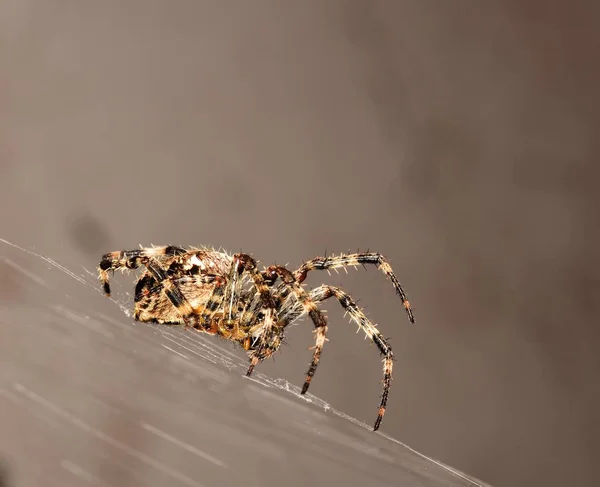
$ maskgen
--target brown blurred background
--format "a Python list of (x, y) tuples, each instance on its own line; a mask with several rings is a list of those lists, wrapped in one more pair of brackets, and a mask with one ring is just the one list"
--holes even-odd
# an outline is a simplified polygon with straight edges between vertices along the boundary
[[(599, 102), (598, 87), (600, 3), (594, 2), (485, 2), (415, 0), (392, 2), (367, 0), (215, 2), (0, 0), (0, 236), (53, 258), (69, 268), (93, 268), (103, 252), (145, 244), (206, 244), (251, 252), (261, 261), (296, 264), (318, 254), (368, 248), (387, 254), (409, 295), (419, 324), (410, 327), (389, 285), (374, 269), (336, 276), (310, 275), (311, 286), (326, 281), (343, 285), (357, 297), (394, 346), (397, 358), (394, 386), (382, 430), (424, 452), (498, 486), (593, 485), (599, 453), (598, 318), (597, 206)], [(380, 359), (332, 303), (327, 305), (331, 339), (310, 392), (362, 421), (371, 422), (379, 395)], [(261, 371), (301, 384), (310, 356), (311, 330), (307, 323), (290, 331), (289, 346)], [(98, 308), (112, 305), (98, 298)]]

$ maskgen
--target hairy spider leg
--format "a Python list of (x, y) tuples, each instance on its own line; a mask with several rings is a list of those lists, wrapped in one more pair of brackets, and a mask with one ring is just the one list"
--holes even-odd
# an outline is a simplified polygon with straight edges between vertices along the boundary
[[(243, 276), (238, 273), (236, 265), (231, 265), (227, 285), (225, 289), (222, 301), (223, 305), (223, 315), (226, 320), (234, 320), (236, 316), (238, 317), (243, 316), (245, 310), (245, 306), (240, 315), (238, 308), (239, 301), (242, 294)], [(243, 304), (247, 307), (247, 302)]]
[(291, 272), (286, 267), (273, 265), (267, 268), (266, 274), (273, 278), (278, 277), (281, 279), (283, 286), (287, 287), (302, 307), (303, 313), (309, 315), (315, 327), (316, 339), (312, 361), (307, 372), (305, 382), (303, 386), (302, 393), (306, 393), (317, 369), (324, 344), (327, 340), (326, 336), (328, 327), (326, 318), (315, 302), (304, 289)]
[(414, 316), (411, 307), (404, 290), (388, 262), (383, 255), (377, 252), (361, 252), (363, 253), (346, 254), (342, 254), (338, 256), (324, 257), (317, 257), (306, 262), (297, 269), (294, 273), (297, 280), (301, 283), (306, 279), (307, 273), (313, 270), (322, 270), (342, 268), (367, 264), (376, 265), (391, 281), (396, 292), (401, 299), (411, 324), (415, 322)]
[[(254, 283), (261, 302), (261, 310), (264, 314), (264, 322), (260, 325), (261, 329), (261, 336), (265, 337), (270, 336), (271, 329), (277, 325), (275, 318), (276, 312), (276, 306), (274, 298), (264, 277), (258, 270), (256, 260), (248, 254), (238, 253), (233, 256), (233, 263), (240, 277), (244, 272), (248, 272)], [(267, 341), (259, 339), (258, 346), (251, 354), (250, 365), (245, 376), (250, 376), (258, 363), (268, 357), (272, 355), (273, 351), (270, 346), (271, 344)]]
[[(383, 417), (384, 416), (392, 378), (393, 358), (393, 354), (392, 349), (383, 336), (376, 327), (366, 316), (363, 312), (357, 305), (349, 294), (337, 287), (324, 284), (310, 291), (309, 295), (311, 300), (316, 303), (320, 303), (334, 296), (350, 317), (365, 333), (367, 337), (375, 343), (381, 353), (384, 357), (383, 364), (384, 362), (383, 370), (384, 374), (383, 383), (383, 391), (379, 407), (377, 419), (374, 426), (374, 431), (378, 430)], [(286, 326), (305, 314), (305, 310), (299, 304), (287, 310), (282, 318)], [(317, 343), (315, 354), (318, 348), (322, 348), (322, 344)], [(306, 393), (306, 388), (303, 388), (302, 394)]]
[[(240, 270), (239, 262), (235, 257), (230, 267), (230, 271), (225, 285), (216, 286), (213, 290), (206, 304), (205, 309), (201, 316), (202, 322), (210, 325), (217, 310), (223, 307), (223, 319), (229, 322), (233, 325), (234, 329), (239, 327), (240, 317), (233, 309), (234, 304), (233, 299), (234, 296), (240, 296), (241, 284), (243, 280), (242, 275), (245, 269)], [(244, 341), (243, 345), (245, 349), (249, 349), (249, 341)]]
[(155, 247), (132, 250), (124, 250), (107, 253), (102, 258), (98, 267), (99, 277), (106, 295), (110, 296), (111, 293), (109, 281), (109, 271), (122, 270), (133, 270), (145, 264), (149, 258), (155, 258), (160, 261), (162, 257), (180, 255), (186, 253), (185, 249), (174, 246), (164, 246), (160, 247)]

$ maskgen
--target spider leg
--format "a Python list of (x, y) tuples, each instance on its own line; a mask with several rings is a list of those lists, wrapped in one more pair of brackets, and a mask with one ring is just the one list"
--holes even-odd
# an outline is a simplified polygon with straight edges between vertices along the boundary
[(228, 285), (227, 285), (222, 299), (223, 307), (223, 315), (225, 319), (233, 320), (235, 315), (238, 313), (238, 301), (240, 299), (243, 281), (243, 277), (238, 272), (236, 265), (231, 265), (230, 272), (228, 278)]
[(111, 252), (104, 255), (98, 267), (99, 277), (106, 295), (110, 296), (110, 288), (108, 275), (109, 271), (122, 270), (133, 270), (145, 264), (149, 258), (155, 258), (159, 260), (163, 257), (178, 255), (185, 253), (185, 250), (179, 247), (171, 246), (163, 246), (161, 247), (153, 247), (134, 250), (126, 250)]
[(302, 283), (307, 278), (307, 273), (313, 270), (322, 270), (342, 268), (367, 264), (376, 265), (391, 281), (395, 290), (401, 299), (411, 324), (415, 322), (413, 313), (411, 307), (404, 290), (388, 262), (383, 255), (377, 252), (362, 252), (364, 253), (342, 254), (338, 256), (324, 257), (317, 257), (306, 262), (297, 269), (294, 274), (298, 282)]
[[(264, 321), (261, 327), (262, 331), (261, 336), (266, 337), (270, 336), (272, 328), (278, 325), (275, 318), (276, 306), (274, 298), (264, 277), (258, 270), (256, 260), (248, 254), (239, 253), (234, 255), (232, 264), (240, 276), (247, 271), (253, 281), (259, 295), (261, 303), (260, 311), (264, 313)], [(268, 341), (260, 340), (258, 347), (252, 353), (250, 365), (245, 376), (250, 376), (258, 363), (272, 354), (273, 352)]]
[(234, 319), (234, 312), (232, 308), (234, 296), (239, 296), (239, 292), (242, 279), (239, 270), (237, 261), (234, 259), (230, 268), (230, 272), (225, 285), (222, 284), (215, 286), (209, 298), (201, 315), (201, 319), (202, 323), (211, 324), (215, 313), (218, 309), (222, 308), (225, 302), (225, 308), (223, 314), (224, 319), (236, 323)]
[(274, 281), (276, 277), (280, 278), (284, 286), (288, 288), (302, 308), (302, 314), (308, 314), (315, 326), (316, 342), (314, 349), (313, 358), (307, 373), (304, 385), (303, 384), (302, 394), (306, 393), (318, 366), (321, 354), (324, 344), (327, 340), (326, 335), (328, 327), (326, 317), (318, 307), (316, 303), (304, 289), (289, 270), (282, 266), (274, 266), (268, 267), (265, 273)]
[[(378, 429), (385, 413), (392, 378), (393, 358), (392, 348), (374, 325), (356, 304), (349, 294), (337, 287), (327, 285), (323, 285), (309, 292), (310, 299), (317, 303), (321, 302), (334, 296), (343, 308), (350, 316), (351, 320), (355, 322), (376, 345), (381, 353), (384, 357), (383, 364), (384, 362), (383, 371), (384, 375), (383, 382), (383, 390), (377, 418), (374, 427), (374, 432)], [(303, 308), (299, 306), (295, 306), (288, 311), (284, 318), (284, 323), (288, 324), (304, 314)], [(320, 345), (322, 349), (322, 344), (317, 341), (317, 345), (315, 349), (315, 354)], [(306, 393), (306, 383), (301, 393)]]

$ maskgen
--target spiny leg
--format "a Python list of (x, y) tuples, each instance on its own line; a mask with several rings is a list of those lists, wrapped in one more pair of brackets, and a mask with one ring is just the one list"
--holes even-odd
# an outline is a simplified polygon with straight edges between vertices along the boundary
[(284, 286), (288, 287), (295, 297), (297, 302), (302, 306), (302, 314), (308, 314), (312, 321), (315, 327), (316, 339), (313, 356), (310, 366), (307, 372), (305, 382), (302, 389), (302, 394), (306, 394), (319, 363), (322, 350), (326, 340), (327, 328), (327, 320), (325, 316), (317, 306), (315, 302), (303, 288), (290, 271), (284, 267), (274, 265), (267, 268), (265, 272), (269, 279), (274, 281), (276, 277), (280, 278)]
[[(383, 391), (379, 408), (377, 419), (374, 426), (374, 432), (378, 429), (385, 413), (392, 378), (393, 358), (393, 353), (391, 347), (375, 326), (365, 315), (352, 299), (351, 296), (341, 289), (333, 286), (323, 285), (309, 292), (310, 297), (316, 304), (332, 297), (335, 297), (351, 318), (365, 333), (376, 345), (381, 353), (384, 357), (384, 363), (383, 370), (384, 374), (383, 383)], [(302, 315), (303, 311), (300, 306), (295, 306), (284, 318), (284, 323), (288, 324)]]
[(165, 246), (161, 247), (152, 247), (134, 250), (125, 250), (112, 252), (104, 254), (98, 267), (99, 277), (106, 295), (110, 297), (109, 271), (113, 271), (121, 269), (126, 269), (133, 270), (145, 264), (149, 258), (155, 258), (159, 260), (163, 257), (180, 255), (186, 252), (184, 249), (174, 246)]
[(237, 265), (232, 263), (228, 278), (228, 284), (225, 289), (222, 302), (223, 302), (223, 315), (225, 319), (232, 320), (234, 319), (234, 315), (238, 314), (238, 305), (239, 299), (242, 293), (243, 276), (238, 273)]
[[(268, 334), (269, 330), (276, 325), (275, 318), (276, 305), (267, 283), (264, 277), (257, 269), (257, 263), (255, 259), (249, 255), (240, 253), (234, 255), (233, 264), (240, 277), (244, 272), (248, 272), (253, 281), (262, 302), (261, 310), (264, 314), (264, 323), (263, 327), (265, 331), (263, 333)], [(252, 356), (250, 365), (245, 376), (250, 376), (256, 365), (267, 355), (266, 343), (260, 343), (258, 349), (255, 350)]]
[(200, 320), (210, 326), (216, 311), (224, 306), (224, 310), (223, 315), (224, 319), (234, 322), (233, 297), (239, 294), (240, 284), (242, 280), (239, 270), (238, 260), (234, 259), (231, 265), (229, 275), (226, 282), (221, 278), (219, 283), (214, 288), (206, 304)]
[(300, 284), (306, 279), (307, 273), (313, 270), (322, 270), (342, 268), (367, 264), (374, 264), (389, 278), (392, 283), (394, 288), (401, 299), (411, 324), (415, 322), (413, 313), (411, 307), (404, 290), (388, 262), (383, 255), (377, 252), (362, 252), (364, 253), (342, 254), (338, 256), (324, 257), (317, 257), (306, 262), (293, 273)]

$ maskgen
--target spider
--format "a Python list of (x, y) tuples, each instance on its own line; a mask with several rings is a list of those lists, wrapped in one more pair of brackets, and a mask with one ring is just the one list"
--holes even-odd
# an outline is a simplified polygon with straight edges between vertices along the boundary
[(144, 270), (136, 283), (135, 292), (134, 318), (138, 321), (166, 324), (177, 324), (232, 341), (246, 350), (250, 363), (246, 375), (250, 377), (256, 365), (274, 354), (282, 344), (286, 327), (307, 314), (314, 324), (316, 337), (313, 355), (301, 393), (306, 394), (315, 373), (327, 338), (328, 321), (317, 305), (334, 296), (353, 320), (375, 344), (383, 356), (383, 391), (373, 431), (378, 430), (385, 412), (392, 377), (393, 357), (392, 349), (373, 323), (368, 319), (349, 294), (340, 288), (325, 284), (307, 291), (302, 284), (310, 271), (335, 269), (368, 264), (376, 265), (389, 279), (402, 301), (410, 322), (414, 324), (414, 316), (404, 291), (388, 262), (380, 253), (366, 252), (313, 258), (292, 272), (283, 266), (273, 265), (259, 270), (257, 261), (246, 253), (233, 254), (205, 247), (191, 247), (163, 246), (111, 252), (104, 255), (98, 267), (99, 275), (105, 295), (110, 296), (109, 271), (130, 270), (143, 266)]

